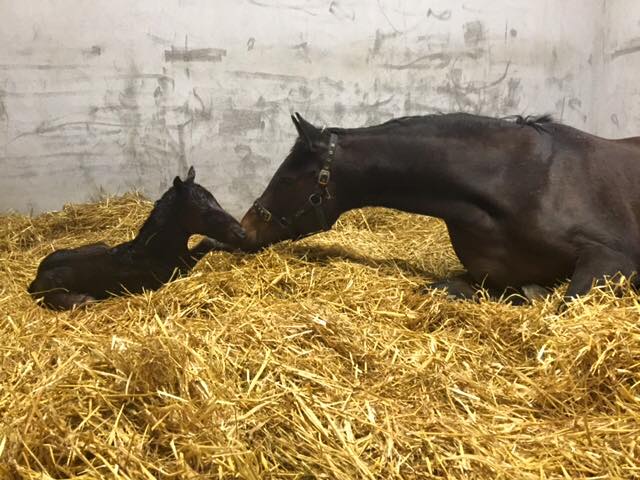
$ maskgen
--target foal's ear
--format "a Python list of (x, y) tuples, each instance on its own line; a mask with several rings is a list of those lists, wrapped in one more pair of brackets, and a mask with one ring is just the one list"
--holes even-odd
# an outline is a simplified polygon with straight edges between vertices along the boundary
[(186, 180), (183, 181), (179, 176), (176, 176), (173, 181), (173, 185), (177, 190), (181, 190), (185, 185), (186, 184), (192, 184), (194, 183), (195, 175), (195, 170), (193, 166), (191, 166), (188, 171)]
[(189, 170), (188, 171), (187, 177), (185, 181), (185, 183), (193, 183), (195, 178), (195, 170), (193, 166), (190, 166)]
[(316, 142), (320, 139), (320, 135), (321, 131), (316, 127), (312, 124), (304, 119), (297, 111), (295, 114), (291, 116), (293, 122), (295, 126), (299, 136), (306, 144), (310, 151), (314, 151), (316, 148)]

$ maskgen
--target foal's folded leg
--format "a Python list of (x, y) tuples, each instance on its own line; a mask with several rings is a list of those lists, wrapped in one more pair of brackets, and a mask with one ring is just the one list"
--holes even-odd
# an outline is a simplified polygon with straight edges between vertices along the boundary
[(207, 254), (212, 251), (216, 251), (235, 252), (239, 250), (231, 246), (208, 237), (205, 237), (195, 246), (191, 249), (189, 251), (192, 263), (189, 265), (192, 267), (203, 257)]
[(96, 301), (96, 299), (90, 295), (72, 292), (60, 291), (52, 291), (46, 293), (42, 296), (44, 304), (51, 309), (60, 310), (69, 310), (75, 307), (79, 307)]

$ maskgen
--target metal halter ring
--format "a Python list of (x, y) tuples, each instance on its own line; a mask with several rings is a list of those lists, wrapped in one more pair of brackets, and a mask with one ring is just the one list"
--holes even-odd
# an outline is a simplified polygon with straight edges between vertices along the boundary
[(318, 193), (314, 193), (309, 196), (308, 200), (311, 205), (315, 207), (320, 206), (322, 203), (322, 196)]

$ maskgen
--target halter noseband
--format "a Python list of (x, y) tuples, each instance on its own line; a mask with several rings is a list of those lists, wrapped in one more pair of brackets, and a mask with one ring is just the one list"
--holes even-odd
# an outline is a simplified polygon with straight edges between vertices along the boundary
[(275, 220), (282, 229), (287, 231), (290, 237), (296, 237), (295, 227), (297, 220), (305, 215), (310, 211), (314, 211), (320, 230), (325, 231), (330, 229), (323, 206), (324, 201), (333, 198), (327, 188), (331, 177), (331, 167), (334, 159), (338, 138), (335, 133), (331, 133), (327, 153), (322, 167), (318, 174), (317, 181), (318, 190), (309, 196), (305, 205), (289, 217), (275, 215), (261, 204), (257, 199), (252, 206), (264, 222), (268, 223)]

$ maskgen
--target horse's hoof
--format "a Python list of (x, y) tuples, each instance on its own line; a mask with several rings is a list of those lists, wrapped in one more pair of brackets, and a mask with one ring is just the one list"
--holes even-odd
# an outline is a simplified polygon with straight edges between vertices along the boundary
[(572, 306), (573, 302), (577, 299), (577, 297), (569, 296), (563, 296), (559, 303), (555, 309), (556, 316), (557, 315), (561, 315), (569, 311)]
[(526, 285), (521, 287), (525, 297), (530, 301), (539, 300), (543, 300), (547, 298), (550, 292), (546, 288), (539, 285), (532, 284), (530, 285)]
[(476, 292), (468, 283), (463, 280), (457, 279), (452, 279), (432, 283), (426, 286), (427, 290), (440, 290), (447, 293), (447, 299), (452, 300), (472, 300)]

